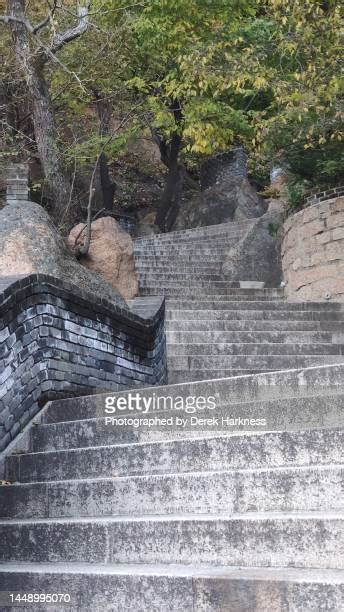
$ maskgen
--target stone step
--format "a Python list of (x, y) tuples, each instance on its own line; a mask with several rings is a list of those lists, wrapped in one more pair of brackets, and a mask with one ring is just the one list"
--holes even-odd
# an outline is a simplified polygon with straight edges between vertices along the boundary
[[(204, 280), (204, 277), (211, 277), (210, 280), (212, 279), (216, 280), (216, 276), (220, 280), (225, 280), (218, 265), (212, 269), (208, 266), (207, 268), (198, 268), (195, 266), (184, 267), (178, 266), (178, 272), (175, 266), (168, 266), (154, 267), (150, 265), (140, 266), (142, 265), (136, 265), (136, 272), (138, 276), (143, 277), (149, 276), (153, 278), (159, 275), (169, 276), (176, 279), (181, 278), (181, 281), (185, 275), (190, 278), (194, 275), (201, 276)], [(237, 285), (232, 285), (240, 287), (238, 282)]]
[(179, 249), (175, 249), (175, 251), (165, 255), (155, 255), (151, 253), (147, 254), (134, 254), (135, 261), (142, 264), (167, 266), (174, 266), (178, 267), (183, 265), (190, 266), (188, 265), (198, 266), (198, 263), (201, 267), (206, 265), (215, 266), (213, 265), (221, 266), (223, 262), (223, 254), (208, 255), (206, 259), (200, 259), (199, 254), (190, 253), (182, 254), (180, 253)]
[(158, 240), (170, 240), (171, 238), (176, 239), (189, 237), (197, 239), (201, 239), (203, 237), (217, 236), (221, 234), (226, 235), (229, 233), (236, 234), (239, 230), (244, 231), (254, 224), (249, 219), (242, 222), (229, 222), (222, 224), (216, 224), (208, 226), (204, 226), (181, 230), (173, 231), (168, 233), (139, 237), (135, 239), (135, 243)]
[(344, 569), (344, 513), (340, 511), (314, 512), (293, 513), (207, 514), (188, 515), (176, 514), (165, 516), (80, 518), (0, 521), (0, 536), (2, 544), (0, 551), (0, 561), (49, 562), (120, 563), (170, 563), (223, 565), (247, 567), (280, 567), (284, 564), (307, 568)]
[[(98, 410), (99, 418), (89, 418), (76, 412), (75, 417), (84, 416), (83, 420), (76, 420), (54, 423), (38, 424), (31, 430), (30, 451), (39, 452), (120, 444), (139, 443), (173, 439), (179, 436), (204, 435), (208, 431), (200, 430), (199, 426), (189, 427), (186, 435), (184, 427), (134, 427), (106, 426), (104, 422), (105, 410)], [(241, 416), (245, 415), (254, 418), (254, 412), (266, 420), (266, 426), (269, 430), (292, 429), (312, 428), (320, 426), (333, 426), (341, 422), (340, 407), (344, 400), (344, 395), (336, 394), (327, 396), (314, 396), (308, 399), (295, 397), (271, 401), (247, 403), (229, 403), (227, 398), (223, 404), (218, 403), (208, 416), (219, 419), (226, 418), (230, 413), (233, 419), (237, 414)], [(175, 414), (172, 407), (164, 409), (155, 409), (154, 415), (175, 418)], [(312, 419), (302, 420), (302, 414), (296, 417), (294, 412), (299, 408), (304, 412), (309, 411)], [(221, 433), (233, 433), (228, 426), (223, 429), (220, 420), (217, 428)], [(240, 426), (232, 429), (239, 431), (244, 429)]]
[(262, 371), (269, 370), (273, 371), (315, 366), (344, 363), (344, 355), (263, 355), (227, 355), (229, 354), (219, 355), (206, 354), (199, 356), (190, 356), (186, 355), (178, 356), (168, 356), (167, 360), (168, 370), (196, 370), (237, 369), (258, 369)]
[[(185, 267), (178, 266), (178, 272), (175, 265), (169, 266), (154, 267), (151, 265), (140, 266), (142, 265), (136, 265), (136, 275), (144, 277), (148, 275), (153, 278), (161, 274), (172, 277), (176, 279), (181, 278), (181, 281), (185, 275), (191, 278), (194, 274), (203, 278), (210, 276), (212, 280), (215, 277), (219, 277), (219, 280), (225, 280), (221, 272), (220, 266), (216, 264), (216, 266), (212, 270), (209, 266), (205, 268), (198, 268), (194, 265), (190, 265), (189, 267), (183, 266)], [(233, 283), (233, 287), (240, 287), (239, 282), (234, 285), (234, 281), (227, 281)]]
[(156, 239), (148, 241), (134, 241), (134, 252), (143, 252), (146, 250), (154, 250), (158, 249), (165, 250), (173, 250), (175, 247), (189, 249), (196, 249), (224, 247), (230, 248), (232, 244), (236, 244), (245, 234), (245, 232), (239, 231), (237, 233), (233, 232), (217, 236), (203, 237), (204, 238), (197, 237), (193, 237), (177, 240), (174, 238), (167, 240), (158, 240)]
[(140, 291), (141, 297), (159, 297), (164, 296), (167, 301), (173, 300), (180, 301), (183, 308), (187, 308), (189, 301), (193, 308), (197, 303), (201, 310), (204, 303), (209, 307), (216, 309), (216, 303), (225, 302), (236, 302), (241, 304), (241, 309), (243, 303), (258, 302), (268, 302), (285, 300), (284, 295), (277, 295), (272, 298), (271, 295), (255, 295), (254, 290), (249, 294), (242, 295), (232, 292), (231, 288), (219, 288), (207, 285), (203, 287), (198, 286), (187, 286), (176, 288), (166, 288), (160, 284), (152, 288), (143, 287)]
[(247, 369), (243, 368), (231, 368), (223, 369), (225, 368), (210, 370), (212, 369), (196, 370), (179, 369), (175, 370), (169, 367), (168, 376), (168, 380), (169, 384), (178, 384), (190, 382), (205, 381), (227, 378), (254, 375), (269, 372), (275, 372), (275, 369), (262, 368), (251, 368)]
[[(244, 303), (258, 302), (264, 302), (265, 310), (267, 306), (265, 302), (280, 302), (281, 300), (285, 301), (283, 294), (279, 294), (273, 295), (269, 294), (269, 290), (265, 289), (265, 293), (258, 296), (255, 295), (255, 289), (245, 290), (241, 290), (245, 293), (238, 293), (239, 289), (234, 289), (227, 294), (223, 294), (219, 291), (216, 295), (208, 294), (206, 290), (203, 290), (201, 299), (197, 294), (192, 292), (190, 295), (184, 297), (178, 296), (165, 296), (168, 309), (169, 307), (174, 308), (174, 302), (180, 302), (182, 307), (187, 307), (189, 303), (191, 308), (193, 308), (200, 306), (201, 310), (204, 303), (207, 306), (212, 305), (215, 310), (217, 303), (228, 302), (232, 304), (234, 302), (240, 303), (242, 310), (244, 301)], [(159, 296), (150, 296), (154, 298)], [(160, 297), (161, 295), (161, 287), (160, 289)], [(149, 296), (141, 296), (144, 297), (151, 297)], [(252, 307), (250, 303), (250, 308)]]
[(172, 284), (177, 287), (187, 285), (188, 282), (195, 286), (201, 285), (207, 282), (216, 286), (219, 282), (228, 287), (238, 287), (238, 284), (233, 284), (233, 282), (227, 281), (219, 274), (209, 274), (200, 272), (194, 273), (191, 278), (189, 273), (172, 272), (159, 272), (151, 271), (147, 273), (140, 271), (137, 272), (140, 284), (142, 286), (148, 285), (149, 286), (153, 285), (154, 286), (161, 282), (164, 286), (168, 281), (168, 285)]
[(178, 268), (168, 262), (164, 263), (156, 262), (153, 266), (153, 262), (138, 260), (135, 263), (136, 270), (143, 273), (147, 272), (152, 273), (176, 273), (187, 274), (191, 272), (211, 274), (213, 273), (217, 274), (221, 272), (221, 266), (217, 263), (200, 262), (196, 264), (192, 262), (187, 262), (178, 266)]
[[(159, 296), (163, 295), (168, 298), (178, 298), (184, 300), (193, 300), (202, 298), (212, 300), (223, 300), (227, 295), (227, 300), (232, 298), (232, 301), (238, 301), (242, 302), (251, 301), (271, 301), (271, 295), (255, 294), (253, 289), (251, 294), (242, 295), (233, 293), (232, 288), (225, 285), (216, 287), (216, 283), (206, 282), (203, 283), (199, 282), (194, 284), (185, 282), (184, 286), (180, 283), (168, 286), (166, 281), (153, 285), (145, 285), (140, 283), (140, 296)], [(272, 298), (275, 300), (284, 300), (284, 295), (277, 295)]]
[(198, 249), (174, 248), (169, 251), (165, 250), (154, 250), (142, 252), (135, 252), (134, 255), (135, 260), (143, 263), (151, 261), (152, 265), (161, 264), (175, 265), (178, 267), (184, 264), (188, 265), (189, 264), (197, 265), (197, 262), (201, 260), (205, 263), (216, 264), (222, 265), (229, 247), (226, 248), (222, 247)]
[(177, 246), (173, 245), (164, 248), (160, 246), (135, 249), (135, 257), (140, 257), (141, 255), (150, 256), (155, 256), (157, 257), (174, 255), (177, 252), (178, 257), (185, 255), (196, 258), (204, 255), (223, 256), (229, 249), (231, 245), (227, 243), (220, 243), (216, 242), (208, 245), (182, 244)]
[(46, 483), (33, 483), (0, 487), (0, 518), (12, 519), (84, 517), (136, 515), (139, 507), (141, 515), (212, 513), (291, 512), (337, 510), (344, 510), (342, 487), (344, 479), (344, 464), (318, 467), (284, 468), (222, 472), (203, 473), (172, 474), (66, 481)]
[[(111, 601), (111, 612), (204, 612), (273, 612), (271, 602), (283, 602), (284, 609), (296, 612), (314, 612), (320, 610), (335, 612), (342, 610), (344, 601), (343, 570), (293, 568), (289, 567), (275, 568), (267, 567), (254, 569), (223, 566), (218, 567), (181, 565), (112, 564), (60, 563), (29, 563), (5, 563), (1, 565), (0, 578), (3, 590), (9, 592), (42, 593), (71, 593), (72, 608), (66, 606), (66, 610), (91, 610), (95, 612), (110, 610), (107, 602)], [(35, 611), (47, 611), (46, 604), (35, 604)]]
[(138, 238), (134, 240), (135, 246), (140, 245), (163, 244), (192, 242), (203, 243), (211, 240), (215, 241), (219, 239), (225, 240), (226, 239), (235, 238), (239, 235), (244, 235), (247, 229), (247, 225), (237, 225), (221, 230), (223, 231), (194, 231), (182, 234), (177, 234), (177, 232), (173, 232), (166, 234), (161, 234)]
[(237, 233), (233, 232), (209, 236), (198, 237), (192, 236), (176, 239), (178, 238), (172, 238), (164, 240), (158, 239), (157, 238), (150, 240), (134, 240), (134, 247), (135, 251), (140, 251), (147, 249), (154, 249), (158, 248), (163, 249), (171, 249), (176, 246), (201, 248), (211, 245), (226, 244), (229, 248), (234, 244), (235, 244), (245, 235), (245, 231), (239, 230)]
[[(293, 398), (294, 404), (310, 396), (313, 402), (314, 396), (323, 397), (344, 392), (344, 365), (338, 364), (281, 371), (233, 378), (229, 377), (212, 376), (213, 380), (185, 383), (181, 385), (169, 384), (161, 387), (139, 388), (134, 390), (143, 398), (150, 398), (155, 395), (159, 397), (215, 397), (215, 402), (217, 406), (242, 404), (254, 406), (257, 402), (266, 402), (273, 401), (279, 403), (281, 399)], [(75, 399), (56, 400), (48, 404), (42, 416), (44, 423), (53, 423), (65, 421), (73, 421), (98, 417), (104, 417), (105, 402), (110, 393), (104, 393)], [(134, 393), (131, 389), (111, 393), (111, 397), (115, 399), (120, 397), (128, 398)], [(299, 419), (307, 416), (301, 408), (293, 416), (294, 422), (307, 422)], [(222, 369), (218, 367), (217, 372)]]
[(181, 263), (184, 260), (194, 261), (195, 265), (200, 258), (207, 256), (211, 262), (223, 260), (226, 253), (230, 248), (230, 245), (213, 244), (213, 245), (196, 247), (191, 245), (189, 247), (185, 245), (179, 246), (174, 245), (169, 248), (150, 248), (134, 251), (134, 256), (136, 260), (143, 261), (147, 258), (152, 259), (156, 258), (159, 262), (163, 260), (169, 260), (170, 265), (175, 260)]
[(224, 435), (216, 435), (212, 437), (181, 439), (85, 448), (37, 453), (26, 453), (8, 456), (6, 460), (5, 479), (11, 482), (26, 482), (115, 477), (119, 476), (208, 471), (221, 471), (250, 468), (262, 468), (340, 464), (344, 462), (344, 431), (327, 429), (321, 430), (313, 430), (306, 431), (242, 433), (228, 436)]
[[(200, 275), (197, 277), (188, 278), (186, 274), (184, 278), (180, 278), (167, 275), (165, 279), (161, 279), (153, 275), (144, 277), (140, 275), (139, 277), (139, 281), (141, 289), (147, 288), (157, 290), (161, 287), (165, 289), (170, 288), (176, 290), (190, 287), (195, 290), (201, 290), (202, 288), (219, 289), (232, 289), (231, 294), (240, 296), (240, 289), (237, 284), (230, 281), (220, 280), (207, 279)], [(245, 297), (250, 295), (249, 291), (258, 296), (262, 294), (259, 292), (265, 290), (252, 289), (245, 292)], [(280, 295), (281, 292), (276, 291), (276, 295)]]
[(211, 231), (205, 231), (200, 228), (189, 232), (185, 231), (182, 233), (176, 232), (172, 232), (165, 234), (161, 234), (139, 237), (134, 240), (135, 245), (146, 244), (159, 243), (163, 244), (172, 242), (176, 243), (188, 241), (192, 241), (203, 242), (209, 240), (215, 240), (219, 238), (235, 237), (239, 234), (244, 234), (247, 229), (247, 225), (243, 224), (234, 224), (233, 226)]
[[(286, 429), (290, 430), (315, 429), (321, 427), (336, 427), (343, 423), (342, 407), (344, 398), (343, 393), (325, 396), (293, 397), (284, 399), (259, 401), (245, 403), (229, 402), (228, 398), (222, 403), (215, 401), (216, 406), (211, 412), (208, 410), (205, 418), (211, 418), (210, 424), (192, 420), (190, 416), (190, 408), (182, 416), (186, 422), (182, 424), (180, 420), (176, 423), (176, 413), (171, 406), (155, 410), (153, 416), (150, 412), (147, 417), (173, 418), (172, 426), (164, 426), (158, 421), (151, 426), (143, 425), (139, 427), (119, 425), (114, 422), (106, 425), (104, 417), (104, 406), (98, 412), (99, 418), (93, 418), (88, 414), (81, 414), (75, 409), (73, 417), (85, 417), (81, 420), (73, 420), (55, 423), (37, 424), (31, 432), (31, 441), (25, 452), (40, 452), (123, 444), (151, 442), (177, 439), (181, 437), (202, 437), (216, 434), (229, 435), (247, 430), (268, 430), (273, 431)], [(262, 422), (250, 425), (252, 419), (256, 419), (258, 413)], [(250, 420), (228, 422), (228, 415), (232, 419), (248, 419)], [(177, 372), (180, 376), (184, 372)], [(132, 413), (126, 416), (133, 417)]]
[(171, 320), (244, 320), (246, 321), (251, 320), (258, 321), (262, 320), (303, 321), (315, 321), (336, 323), (336, 325), (342, 325), (344, 322), (344, 312), (318, 309), (310, 310), (302, 310), (290, 309), (285, 306), (285, 302), (281, 302), (282, 309), (271, 308), (271, 301), (264, 310), (264, 302), (246, 301), (244, 305), (238, 301), (218, 300), (217, 302), (207, 301), (182, 301), (182, 308), (178, 309), (174, 304), (167, 302), (166, 319)]
[(250, 343), (268, 347), (274, 349), (270, 345), (280, 344), (291, 345), (296, 344), (309, 345), (328, 344), (336, 347), (344, 345), (344, 329), (336, 333), (320, 331), (308, 331), (304, 330), (296, 331), (267, 331), (236, 331), (233, 324), (233, 331), (215, 330), (209, 324), (208, 330), (186, 331), (172, 331), (167, 326), (166, 335), (167, 340), (170, 345), (177, 344), (185, 345), (186, 344), (192, 345), (207, 344), (228, 344), (235, 343), (245, 344)]
[(326, 337), (330, 334), (334, 342), (342, 342), (343, 332), (343, 322), (333, 322), (310, 320), (312, 321), (282, 320), (265, 320), (261, 319), (256, 321), (252, 319), (248, 320), (223, 320), (214, 318), (212, 319), (167, 319), (165, 323), (167, 334), (175, 333), (181, 335), (195, 333), (207, 333), (216, 334), (219, 332), (234, 332), (247, 334), (247, 337), (252, 334), (259, 336), (265, 332), (269, 333), (280, 332), (284, 334), (301, 333), (324, 333)]
[[(228, 281), (224, 280), (216, 281), (199, 281), (192, 279), (179, 281), (174, 279), (164, 281), (160, 281), (152, 279), (151, 281), (142, 279), (140, 283), (144, 288), (148, 286), (150, 289), (171, 288), (175, 290), (181, 289), (183, 290), (188, 287), (190, 287), (194, 290), (206, 288), (217, 289), (225, 288), (231, 291), (229, 295), (234, 298), (230, 301), (235, 301), (234, 297), (239, 299), (238, 300), (254, 298), (258, 302), (260, 298), (269, 299), (273, 302), (285, 297), (283, 289), (275, 288), (254, 287), (246, 288), (240, 287), (238, 281)], [(175, 301), (171, 297), (168, 301)], [(205, 299), (215, 299), (205, 297)], [(285, 303), (289, 305), (290, 301)]]
[[(333, 314), (337, 314), (344, 318), (344, 306), (340, 303), (306, 302), (306, 303), (272, 300), (268, 303), (255, 300), (247, 304), (244, 311), (253, 310), (267, 310), (271, 311), (276, 310), (290, 313), (295, 311), (303, 313), (316, 312), (320, 311), (325, 315), (333, 316)], [(219, 302), (219, 308), (226, 307), (232, 310), (238, 310), (243, 312), (243, 306), (240, 301), (232, 300), (228, 300), (224, 302)], [(190, 300), (184, 303), (189, 304), (191, 308), (197, 308), (202, 311), (203, 303), (210, 308), (210, 304), (216, 305), (216, 300)], [(182, 300), (172, 300), (167, 300), (167, 310), (183, 309), (187, 309)], [(243, 296), (249, 295), (252, 290), (245, 290), (241, 290)]]
[(344, 361), (344, 344), (318, 343), (276, 343), (229, 343), (223, 342), (202, 343), (178, 343), (168, 342), (168, 357), (183, 356), (188, 356), (191, 358), (195, 356), (234, 356), (238, 355), (247, 357), (274, 356), (278, 357), (293, 356), (307, 357), (310, 356), (342, 356)]

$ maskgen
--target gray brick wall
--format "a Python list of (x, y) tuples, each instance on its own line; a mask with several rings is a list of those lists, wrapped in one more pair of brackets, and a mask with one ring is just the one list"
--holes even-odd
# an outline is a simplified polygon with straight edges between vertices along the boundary
[(309, 192), (306, 196), (304, 205), (309, 206), (338, 197), (344, 196), (344, 186), (338, 186), (340, 187), (333, 188), (326, 191), (319, 192), (317, 191), (313, 192)]
[(152, 312), (145, 318), (82, 291), (65, 282), (40, 274), (14, 278), (0, 278), (0, 450), (4, 449), (49, 399), (85, 395), (135, 386), (162, 384), (166, 382), (166, 350), (164, 326), (164, 303), (162, 299), (156, 303)]

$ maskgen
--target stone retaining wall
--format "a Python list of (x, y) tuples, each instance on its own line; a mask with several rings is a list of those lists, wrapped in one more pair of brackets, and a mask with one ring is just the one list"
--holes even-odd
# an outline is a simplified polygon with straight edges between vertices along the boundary
[(165, 384), (167, 378), (164, 324), (164, 299), (158, 299), (153, 311), (151, 303), (149, 313), (145, 318), (84, 292), (69, 284), (45, 275), (36, 274), (20, 278), (0, 277), (0, 450), (4, 449), (49, 399), (85, 395), (141, 385)]
[(289, 217), (284, 225), (284, 237), (282, 245), (282, 264), (284, 276), (286, 283), (286, 297), (295, 300), (317, 301), (330, 300), (344, 302), (344, 197), (335, 197), (325, 201), (319, 202)]

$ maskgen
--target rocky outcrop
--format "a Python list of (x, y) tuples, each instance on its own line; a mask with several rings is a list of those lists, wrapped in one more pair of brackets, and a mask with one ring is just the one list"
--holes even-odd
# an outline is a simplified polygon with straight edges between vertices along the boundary
[(189, 201), (185, 202), (182, 206), (174, 229), (180, 229), (204, 226), (259, 217), (266, 211), (266, 204), (258, 195), (256, 190), (250, 183), (247, 176), (246, 155), (242, 149), (238, 148), (230, 152), (217, 155), (209, 159), (202, 166), (200, 176), (201, 187), (202, 191)]
[(284, 213), (283, 204), (278, 200), (271, 200), (267, 213), (254, 222), (237, 244), (228, 250), (222, 269), (225, 278), (232, 281), (257, 281), (264, 282), (266, 287), (278, 287), (282, 280), (281, 255), (281, 230)]
[[(137, 295), (138, 291), (138, 282), (136, 276), (133, 249), (133, 243), (130, 235), (123, 231), (113, 217), (102, 217), (93, 222), (91, 226), (91, 238), (89, 250), (87, 256), (81, 258), (80, 263), (88, 269), (96, 273), (116, 289), (126, 300), (131, 299)], [(71, 249), (75, 249), (85, 241), (85, 224), (79, 224), (72, 229), (68, 238), (68, 243)]]
[(156, 216), (156, 212), (150, 212), (141, 218), (137, 224), (135, 233), (137, 237), (145, 236), (154, 235), (161, 232), (155, 223)]
[(64, 280), (86, 291), (93, 293), (121, 306), (126, 307), (126, 303), (115, 289), (107, 282), (98, 275), (79, 264), (68, 250), (62, 238), (57, 231), (46, 211), (40, 205), (24, 200), (14, 201), (0, 210), (0, 276), (24, 275), (34, 273), (40, 273)]

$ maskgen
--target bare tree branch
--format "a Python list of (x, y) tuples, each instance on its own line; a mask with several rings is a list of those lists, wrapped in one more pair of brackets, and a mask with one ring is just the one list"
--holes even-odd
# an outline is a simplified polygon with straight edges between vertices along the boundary
[(10, 15), (0, 15), (0, 23), (4, 23), (4, 24), (8, 25), (12, 22), (21, 24), (25, 26), (27, 30), (31, 33), (34, 33), (34, 29), (29, 21), (25, 19)]
[(50, 45), (50, 49), (51, 53), (55, 54), (59, 50), (66, 44), (74, 40), (79, 37), (87, 30), (89, 23), (89, 17), (88, 13), (89, 9), (89, 2), (86, 2), (86, 4), (78, 7), (78, 24), (74, 27), (67, 30), (62, 34), (57, 34)]
[(86, 235), (86, 239), (84, 243), (79, 247), (76, 255), (78, 259), (82, 256), (86, 256), (89, 250), (91, 240), (91, 236), (92, 230), (91, 232), (92, 214), (92, 204), (95, 192), (94, 184), (96, 172), (97, 170), (101, 154), (100, 152), (97, 157), (95, 165), (92, 173), (89, 191), (89, 196), (87, 212)]
[(49, 23), (52, 17), (53, 17), (57, 7), (57, 0), (54, 0), (53, 6), (51, 7), (47, 16), (39, 23), (35, 26), (33, 28), (32, 33), (35, 35)]

